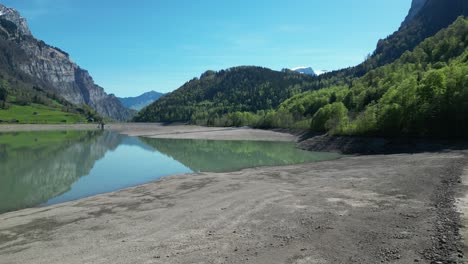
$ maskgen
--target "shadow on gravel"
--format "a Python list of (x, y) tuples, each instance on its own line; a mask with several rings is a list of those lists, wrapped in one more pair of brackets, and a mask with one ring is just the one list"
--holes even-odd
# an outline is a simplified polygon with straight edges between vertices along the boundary
[(321, 135), (305, 134), (301, 136), (298, 144), (299, 148), (307, 150), (316, 151), (339, 152), (345, 154), (374, 155), (379, 154), (400, 154), (405, 153), (407, 154), (429, 152), (436, 152), (468, 150), (468, 140), (433, 139), (399, 138), (394, 138), (390, 139), (386, 138), (368, 137), (333, 136)]

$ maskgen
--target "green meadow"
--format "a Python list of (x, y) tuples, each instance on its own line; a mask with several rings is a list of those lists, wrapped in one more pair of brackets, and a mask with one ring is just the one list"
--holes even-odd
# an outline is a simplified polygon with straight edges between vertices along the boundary
[(73, 113), (65, 112), (48, 106), (37, 104), (32, 104), (24, 106), (18, 105), (11, 105), (7, 110), (0, 109), (0, 117), (1, 123), (8, 123), (31, 124), (48, 124), (81, 123), (87, 121), (85, 117), (81, 115)]

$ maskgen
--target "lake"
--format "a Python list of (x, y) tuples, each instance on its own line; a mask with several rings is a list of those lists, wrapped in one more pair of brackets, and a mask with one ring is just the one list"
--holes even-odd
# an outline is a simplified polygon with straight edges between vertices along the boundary
[(292, 142), (222, 141), (175, 139), (156, 139), (133, 137), (106, 131), (49, 131), (47, 132), (32, 132), (0, 133), (0, 213), (41, 205), (49, 205), (78, 199), (145, 183), (170, 175), (199, 172), (229, 172), (252, 167), (286, 165), (334, 159), (340, 158), (340, 154), (310, 152), (297, 149)]

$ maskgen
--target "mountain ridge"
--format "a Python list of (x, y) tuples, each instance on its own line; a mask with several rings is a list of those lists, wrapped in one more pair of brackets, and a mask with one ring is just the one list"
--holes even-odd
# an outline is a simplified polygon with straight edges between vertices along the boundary
[(299, 73), (311, 76), (315, 76), (317, 75), (313, 69), (312, 67), (295, 67), (297, 68), (292, 68), (291, 70)]
[(27, 22), (25, 18), (21, 16), (19, 12), (15, 9), (4, 6), (0, 3), (0, 17), (2, 17), (12, 22), (17, 25), (22, 34), (27, 35), (32, 35), (32, 34), (27, 24)]
[(134, 110), (139, 111), (157, 100), (161, 97), (165, 95), (165, 93), (162, 93), (154, 91), (149, 91), (138, 96), (132, 97), (117, 97), (122, 104), (126, 107)]
[(232, 111), (254, 111), (263, 110), (267, 111), (277, 107), (282, 101), (293, 95), (302, 91), (301, 85), (310, 81), (313, 77), (289, 70), (277, 71), (262, 67), (250, 66), (239, 66), (216, 72), (209, 70), (204, 73), (198, 78), (194, 78), (183, 85), (178, 89), (164, 96), (138, 113), (134, 120), (138, 122), (156, 122), (187, 121), (200, 122), (205, 125), (220, 116)]
[(304, 74), (311, 76), (318, 76), (323, 74), (327, 72), (326, 70), (315, 70), (311, 67), (305, 66), (299, 66), (301, 67), (296, 67), (289, 70), (291, 70), (299, 73)]
[[(435, 136), (462, 135), (465, 128), (453, 126), (456, 122), (446, 116), (437, 115), (437, 111), (463, 120), (463, 115), (453, 112), (452, 105), (436, 100), (443, 100), (439, 93), (445, 93), (458, 104), (464, 99), (465, 94), (459, 91), (460, 75), (464, 71), (463, 62), (468, 61), (461, 55), (468, 41), (465, 37), (466, 23), (465, 14), (468, 14), (468, 0), (415, 0), (402, 26), (394, 33), (384, 40), (379, 41), (373, 55), (360, 65), (287, 84), (275, 81), (265, 72), (259, 74), (228, 74), (229, 83), (217, 72), (208, 71), (202, 75), (200, 79), (194, 79), (161, 100), (145, 108), (137, 117), (136, 121), (186, 121), (207, 126), (250, 126), (262, 128), (284, 127), (307, 128), (319, 132), (325, 132), (351, 134), (367, 134), (378, 133), (388, 135)], [(400, 99), (406, 87), (411, 95), (411, 105)], [(264, 101), (275, 98), (275, 104), (258, 106), (250, 101)], [(286, 69), (282, 71), (295, 79), (307, 76)], [(262, 90), (266, 83), (280, 85), (273, 90)], [(290, 92), (279, 97), (272, 92), (281, 90)], [(406, 82), (398, 83), (394, 76), (398, 76)], [(451, 68), (457, 68), (459, 72), (450, 74)], [(445, 86), (445, 80), (450, 81), (450, 89)], [(417, 110), (417, 105), (424, 105), (424, 109)], [(252, 90), (259, 94), (249, 94)], [(397, 118), (399, 113), (406, 115)], [(236, 91), (241, 97), (231, 92)]]
[(0, 51), (6, 59), (4, 68), (15, 75), (25, 74), (42, 88), (59, 95), (75, 105), (86, 105), (96, 110), (100, 115), (121, 121), (129, 120), (133, 115), (132, 111), (125, 108), (115, 96), (107, 94), (103, 88), (96, 84), (88, 72), (69, 59), (69, 54), (61, 50), (35, 38), (31, 33), (24, 18), (15, 9), (9, 8), (0, 4), (0, 36), (4, 40), (0, 44), (4, 47)]
[(453, 23), (459, 16), (468, 16), (468, 1), (464, 0), (413, 0), (412, 5), (407, 17), (400, 28), (388, 37), (378, 42), (376, 49), (372, 55), (373, 59), (371, 63), (375, 64), (375, 66), (381, 66), (385, 64), (390, 63), (400, 57), (406, 51), (411, 51), (420, 43), (427, 38), (434, 35), (442, 29), (447, 27)]
[(424, 6), (428, 1), (429, 0), (413, 0), (408, 14), (405, 19), (402, 23), (401, 27), (408, 25), (419, 13)]

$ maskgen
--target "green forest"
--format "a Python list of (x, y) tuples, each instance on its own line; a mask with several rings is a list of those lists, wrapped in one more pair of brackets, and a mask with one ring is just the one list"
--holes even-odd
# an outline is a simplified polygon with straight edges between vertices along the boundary
[[(378, 51), (365, 62), (357, 67), (351, 68), (314, 78), (285, 71), (279, 72), (269, 71), (269, 76), (265, 76), (267, 69), (246, 67), (240, 67), (220, 72), (207, 72), (198, 79), (192, 80), (181, 88), (140, 112), (135, 121), (188, 121), (195, 124), (213, 126), (249, 126), (261, 128), (298, 128), (338, 135), (381, 135), (385, 136), (464, 137), (468, 134), (468, 20), (460, 16), (453, 24), (421, 42), (411, 51), (407, 50), (393, 55), (400, 57), (391, 63), (379, 67), (378, 59), (383, 57)], [(387, 54), (384, 61), (390, 60)]]
[(251, 125), (257, 127), (296, 127), (309, 128), (313, 131), (344, 135), (378, 135), (395, 136), (399, 135), (416, 136), (465, 136), (468, 131), (468, 53), (467, 46), (468, 20), (460, 17), (453, 25), (421, 43), (411, 52), (407, 51), (395, 62), (370, 71), (365, 75), (352, 81), (349, 85), (333, 86), (314, 91), (309, 91), (296, 95), (282, 103), (277, 110), (264, 113), (235, 113), (228, 115), (227, 122), (223, 125)]
[(150, 121), (162, 122), (183, 121), (190, 121), (197, 124), (208, 125), (219, 125), (219, 119), (228, 113), (239, 112), (255, 112), (268, 109), (275, 109), (285, 100), (296, 94), (303, 92), (305, 88), (314, 78), (286, 70), (281, 72), (259, 67), (249, 67), (237, 67), (217, 72), (207, 71), (198, 78), (193, 79), (174, 92), (161, 98), (154, 104), (144, 109), (135, 117), (135, 121), (141, 122)]

